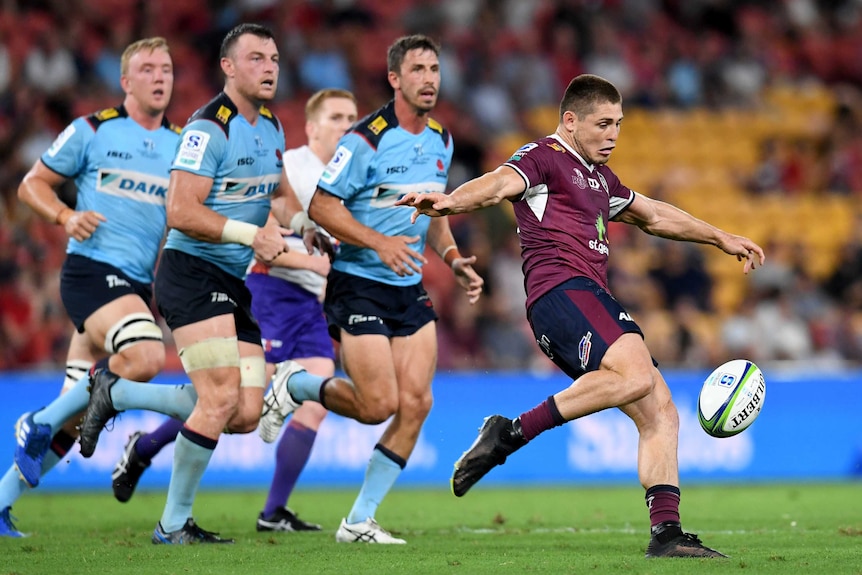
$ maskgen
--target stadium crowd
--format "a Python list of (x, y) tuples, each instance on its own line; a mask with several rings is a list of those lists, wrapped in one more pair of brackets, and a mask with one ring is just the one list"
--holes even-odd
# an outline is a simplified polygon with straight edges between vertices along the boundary
[[(858, 0), (535, 0), (404, 0), (395, 3), (382, 0), (3, 0), (0, 13), (0, 369), (62, 367), (72, 328), (59, 299), (58, 278), (66, 241), (62, 228), (43, 222), (17, 201), (16, 189), (24, 173), (75, 116), (119, 103), (119, 52), (135, 38), (159, 34), (169, 39), (176, 69), (175, 97), (167, 115), (179, 125), (221, 87), (216, 55), (224, 32), (242, 20), (270, 24), (281, 41), (282, 64), (278, 98), (273, 107), (285, 126), (288, 148), (303, 143), (303, 103), (312, 92), (330, 86), (355, 92), (361, 116), (392, 97), (386, 79), (385, 47), (402, 33), (426, 33), (442, 42), (442, 94), (434, 116), (453, 133), (456, 148), (449, 184), (452, 188), (503, 162), (519, 143), (554, 130), (557, 98), (572, 77), (585, 71), (606, 77), (620, 87), (628, 120), (611, 164), (626, 184), (651, 197), (686, 197), (688, 211), (721, 209), (721, 195), (753, 210), (769, 205), (778, 207), (721, 227), (764, 242), (768, 264), (741, 284), (731, 284), (700, 247), (652, 239), (611, 224), (611, 289), (643, 328), (656, 359), (665, 366), (707, 367), (735, 356), (759, 361), (803, 360), (825, 366), (862, 362), (862, 221), (852, 201), (862, 196), (862, 5)], [(552, 369), (534, 342), (523, 313), (524, 295), (517, 237), (510, 209), (504, 207), (450, 220), (463, 252), (478, 255), (477, 270), (486, 279), (486, 295), (477, 306), (466, 305), (443, 262), (431, 255), (424, 280), (439, 313), (440, 369)], [(705, 164), (689, 166), (692, 171), (717, 175), (725, 187), (702, 187), (703, 180), (681, 175), (688, 157), (672, 157), (674, 146), (695, 149), (700, 143), (695, 132), (672, 133), (673, 141), (630, 154), (671, 117), (687, 127), (703, 118), (772, 118), (775, 128), (753, 133), (753, 123), (724, 121), (719, 150), (736, 147), (743, 156), (726, 164), (708, 151)], [(789, 232), (763, 239), (746, 227), (770, 218), (786, 219), (792, 213), (801, 215)], [(793, 126), (781, 113), (813, 92), (822, 96)], [(835, 205), (847, 225), (833, 225), (823, 209)], [(814, 242), (814, 230), (825, 225), (828, 243)], [(643, 175), (671, 162), (675, 166), (652, 178)], [(170, 350), (168, 368), (180, 369), (175, 352)]]

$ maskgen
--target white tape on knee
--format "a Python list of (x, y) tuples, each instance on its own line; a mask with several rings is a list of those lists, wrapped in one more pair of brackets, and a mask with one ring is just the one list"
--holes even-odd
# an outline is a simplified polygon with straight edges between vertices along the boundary
[(93, 364), (94, 363), (87, 360), (68, 360), (66, 364), (64, 383), (62, 388), (62, 392), (68, 391), (70, 389), (82, 378), (87, 375)]
[(266, 385), (266, 367), (264, 358), (258, 356), (242, 357), (240, 360), (241, 378), (240, 387), (264, 388)]
[(156, 323), (152, 315), (148, 313), (134, 313), (124, 317), (108, 330), (104, 344), (105, 350), (112, 354), (118, 353), (142, 341), (163, 341), (163, 333)]
[(178, 353), (186, 373), (202, 369), (225, 367), (240, 367), (240, 361), (237, 336), (226, 338), (215, 337), (203, 340), (181, 349)]

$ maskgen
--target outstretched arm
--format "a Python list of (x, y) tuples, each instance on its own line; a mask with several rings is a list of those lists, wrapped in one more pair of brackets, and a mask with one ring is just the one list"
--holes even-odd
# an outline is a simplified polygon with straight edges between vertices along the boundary
[(686, 241), (714, 245), (728, 254), (736, 256), (738, 261), (745, 261), (744, 270), (746, 274), (765, 262), (765, 255), (762, 248), (749, 238), (728, 233), (670, 204), (636, 194), (634, 201), (620, 215), (616, 220), (629, 224), (635, 225), (647, 233), (656, 236), (681, 241)]
[(523, 178), (513, 169), (504, 165), (494, 170), (461, 185), (450, 194), (436, 192), (432, 193), (424, 193), (410, 192), (397, 201), (395, 205), (403, 205), (417, 208), (413, 216), (413, 222), (420, 213), (434, 217), (450, 214), (462, 213), (499, 204), (504, 199), (517, 197), (525, 191), (526, 184)]

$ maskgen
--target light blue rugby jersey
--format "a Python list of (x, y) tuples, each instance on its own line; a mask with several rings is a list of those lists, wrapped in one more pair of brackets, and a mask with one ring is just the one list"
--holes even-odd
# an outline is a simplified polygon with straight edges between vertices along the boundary
[(77, 211), (96, 211), (106, 216), (93, 235), (82, 243), (70, 237), (66, 253), (79, 255), (114, 266), (139, 282), (152, 283), (154, 269), (166, 224), (165, 203), (171, 163), (181, 129), (165, 119), (159, 129), (149, 131), (129, 117), (124, 106), (102, 110), (89, 116), (76, 118), (58, 137), (40, 159), (51, 170), (74, 181), (77, 188)]
[[(344, 200), (344, 204), (357, 221), (387, 236), (420, 236), (420, 240), (410, 247), (423, 254), (430, 220), (428, 216), (420, 215), (415, 224), (410, 222), (414, 208), (392, 205), (407, 192), (445, 192), (453, 151), (452, 139), (448, 131), (433, 119), (429, 119), (425, 128), (418, 136), (400, 128), (394, 111), (394, 101), (390, 103), (359, 121), (341, 140), (333, 158), (327, 166), (318, 183), (318, 187)], [(419, 275), (399, 276), (383, 263), (374, 250), (343, 243), (333, 264), (333, 269), (392, 285), (413, 285), (422, 280)]]
[[(271, 205), (271, 197), (279, 185), (283, 167), (284, 133), (279, 121), (268, 109), (262, 107), (257, 123), (253, 127), (239, 112), (226, 94), (222, 93), (192, 115), (183, 132), (171, 170), (185, 171), (214, 179), (212, 189), (204, 202), (205, 206), (229, 218), (262, 226), (266, 223)], [(234, 243), (212, 243), (194, 239), (175, 229), (170, 229), (165, 247), (185, 252), (210, 262), (238, 278), (244, 278), (254, 252), (250, 247)]]

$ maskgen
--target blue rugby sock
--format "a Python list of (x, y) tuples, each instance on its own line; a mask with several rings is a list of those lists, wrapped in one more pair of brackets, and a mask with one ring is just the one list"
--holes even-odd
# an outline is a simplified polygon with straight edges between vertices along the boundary
[(111, 396), (114, 407), (119, 411), (131, 409), (140, 409), (158, 412), (183, 421), (188, 418), (197, 400), (197, 394), (192, 384), (176, 385), (170, 385), (134, 382), (120, 377), (111, 388)]
[(299, 402), (308, 401), (314, 401), (319, 402), (321, 399), (321, 386), (330, 378), (312, 374), (306, 371), (296, 373), (289, 378), (288, 387), (289, 392), (294, 399)]
[(377, 509), (384, 498), (394, 484), (406, 464), (406, 460), (378, 443), (373, 451), (366, 472), (365, 479), (359, 494), (346, 520), (350, 524), (361, 522), (374, 517)]
[(162, 529), (168, 533), (181, 529), (192, 514), (192, 507), (198, 486), (217, 444), (217, 440), (211, 439), (201, 435), (184, 426), (177, 437), (175, 444), (173, 466), (165, 508), (161, 520)]
[(77, 383), (41, 410), (35, 413), (33, 419), (37, 423), (50, 425), (53, 432), (61, 428), (63, 424), (72, 417), (85, 409), (89, 400), (89, 378), (86, 373)]
[[(16, 466), (12, 465), (0, 480), (0, 509), (13, 505), (22, 494), (31, 489), (29, 485), (21, 478)], [(44, 477), (66, 454), (76, 439), (61, 429), (55, 436), (49, 449), (43, 459), (40, 476)]]

